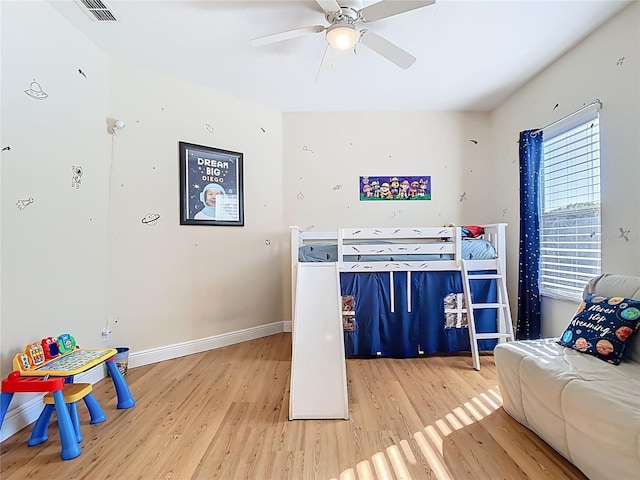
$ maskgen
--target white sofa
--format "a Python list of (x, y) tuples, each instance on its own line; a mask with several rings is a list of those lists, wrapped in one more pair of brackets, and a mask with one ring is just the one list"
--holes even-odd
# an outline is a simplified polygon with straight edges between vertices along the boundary
[[(597, 358), (557, 344), (557, 339), (518, 341), (500, 344), (494, 350), (499, 385), (505, 411), (520, 423), (532, 430), (592, 480), (640, 480), (640, 331), (629, 338), (622, 363), (615, 366)], [(620, 296), (632, 299), (640, 299), (640, 277), (605, 274), (590, 281), (584, 291), (608, 297)]]

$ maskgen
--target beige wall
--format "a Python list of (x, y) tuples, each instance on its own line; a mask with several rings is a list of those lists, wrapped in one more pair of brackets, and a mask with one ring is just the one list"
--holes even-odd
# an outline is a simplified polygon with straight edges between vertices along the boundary
[[(496, 188), (492, 189), (494, 209), (507, 208), (507, 221), (516, 228), (509, 228), (508, 269), (509, 284), (514, 312), (517, 298), (519, 200), (518, 181), (518, 131), (544, 126), (572, 112), (597, 98), (605, 104), (600, 114), (601, 153), (602, 225), (602, 271), (640, 276), (640, 191), (637, 187), (640, 183), (640, 5), (635, 2), (540, 74), (491, 113), (491, 129), (495, 155), (492, 169), (496, 180)], [(575, 303), (544, 297), (542, 308), (543, 335), (548, 336), (559, 335), (567, 325), (576, 307)], [(628, 242), (620, 237), (619, 227), (631, 231)]]
[[(0, 374), (3, 378), (12, 368), (12, 358), (30, 342), (67, 332), (75, 335), (82, 344), (97, 344), (105, 318), (106, 250), (108, 214), (108, 156), (110, 140), (106, 132), (105, 114), (109, 105), (108, 60), (104, 54), (72, 28), (44, 2), (1, 2), (1, 119), (0, 136), (2, 148), (11, 147), (1, 153), (0, 177), (1, 189), (1, 271)], [(83, 172), (79, 189), (71, 186), (74, 166), (81, 166)], [(24, 92), (30, 88), (41, 89), (48, 97), (36, 100)], [(18, 395), (12, 404), (14, 408), (31, 399), (30, 395)], [(19, 210), (17, 202), (31, 198), (33, 202)], [(77, 71), (81, 68), (86, 78)]]
[[(106, 113), (109, 105), (108, 58), (43, 2), (1, 2), (2, 18), (1, 145), (12, 149), (1, 152), (2, 245), (1, 250), (2, 293), (1, 298), (1, 376), (11, 371), (11, 358), (31, 341), (68, 332), (76, 336), (82, 344), (94, 344), (99, 341), (101, 328), (105, 320), (106, 244), (108, 205), (108, 166), (110, 139), (106, 132)], [(34, 79), (48, 96), (43, 99), (33, 99), (25, 93)], [(72, 166), (81, 166), (83, 171), (79, 188), (72, 186)], [(33, 202), (23, 209), (17, 207), (16, 202), (33, 197)]]
[[(113, 116), (125, 119), (128, 126), (114, 138), (113, 170), (111, 186), (111, 222), (109, 232), (109, 317), (119, 319), (113, 330), (114, 342), (127, 344), (136, 350), (162, 346), (285, 320), (282, 282), (273, 280), (281, 277), (288, 267), (282, 260), (288, 250), (288, 233), (282, 221), (282, 134), (281, 113), (270, 110), (165, 76), (113, 61), (110, 80)], [(244, 153), (245, 227), (179, 226), (178, 143), (182, 141)], [(161, 217), (155, 226), (144, 225), (140, 220), (149, 213), (157, 213)]]
[[(285, 287), (281, 280), (288, 272), (288, 233), (282, 221), (282, 124), (281, 113), (109, 59), (45, 2), (2, 2), (2, 144), (12, 148), (2, 153), (1, 175), (2, 189), (2, 345), (0, 375), (10, 372), (12, 356), (31, 341), (65, 332), (73, 334), (81, 346), (102, 346), (101, 330), (109, 318), (113, 332), (109, 346), (128, 345), (132, 352), (165, 346), (285, 320)], [(180, 140), (244, 153), (245, 227), (179, 226), (178, 145)], [(35, 78), (49, 96), (44, 100), (35, 100), (23, 93)], [(79, 190), (71, 187), (73, 165), (81, 165), (84, 172)], [(126, 121), (126, 127), (116, 135), (110, 135), (106, 126), (115, 119)], [(144, 225), (141, 219), (151, 212), (161, 216), (155, 225)], [(16, 201), (33, 197), (34, 203), (19, 211)]]
[[(491, 158), (489, 115), (485, 113), (370, 112), (362, 113), (284, 113), (284, 222), (309, 230), (334, 230), (340, 227), (401, 226), (459, 224), (497, 221), (497, 212), (489, 210), (484, 186), (491, 176), (488, 166)], [(359, 176), (416, 175), (432, 176), (432, 201), (406, 201), (368, 202), (358, 200)]]

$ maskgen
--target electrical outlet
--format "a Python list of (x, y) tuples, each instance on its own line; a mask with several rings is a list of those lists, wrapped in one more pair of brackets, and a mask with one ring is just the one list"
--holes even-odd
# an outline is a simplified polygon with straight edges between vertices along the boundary
[(109, 341), (110, 334), (112, 333), (110, 329), (106, 328), (103, 328), (102, 333), (102, 341), (105, 343)]

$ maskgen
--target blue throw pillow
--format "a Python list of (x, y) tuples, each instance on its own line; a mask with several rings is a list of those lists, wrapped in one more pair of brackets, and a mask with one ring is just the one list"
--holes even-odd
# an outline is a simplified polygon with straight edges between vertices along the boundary
[(579, 306), (576, 313), (558, 342), (559, 344), (596, 357), (612, 364), (617, 365), (621, 362), (626, 343), (631, 335), (640, 328), (640, 300), (633, 300), (620, 297), (606, 297), (593, 294), (588, 294), (587, 298)]

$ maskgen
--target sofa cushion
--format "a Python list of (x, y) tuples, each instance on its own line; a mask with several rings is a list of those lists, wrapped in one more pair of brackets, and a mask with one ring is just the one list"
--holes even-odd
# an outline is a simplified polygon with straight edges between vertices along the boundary
[(589, 293), (595, 293), (604, 296), (622, 296), (631, 299), (640, 300), (640, 277), (610, 274), (605, 273), (591, 279), (587, 284), (585, 288), (583, 298)]
[[(623, 363), (620, 367), (635, 365), (635, 372), (615, 368), (616, 375), (610, 375), (611, 366), (603, 362), (599, 362), (591, 357), (581, 356), (595, 361), (605, 370), (602, 375), (588, 381), (575, 381), (568, 383), (563, 392), (563, 414), (565, 422), (566, 438), (572, 461), (591, 479), (626, 479), (639, 478), (640, 456), (640, 403), (638, 397), (640, 390), (640, 366), (634, 362)], [(619, 375), (626, 372), (630, 375)], [(598, 452), (605, 453), (598, 456)]]
[[(539, 435), (550, 445), (568, 459), (572, 460), (566, 436), (566, 425), (563, 415), (563, 393), (566, 386), (575, 379), (575, 375), (567, 370), (564, 355), (554, 355), (550, 356), (530, 356), (522, 359), (520, 366), (520, 377), (522, 381), (522, 397), (523, 407), (529, 428)], [(555, 345), (563, 350), (559, 345)]]
[(562, 392), (567, 383), (576, 377), (568, 369), (568, 364), (565, 358), (565, 352), (574, 352), (557, 344), (557, 339), (548, 339), (516, 341), (498, 344), (493, 352), (497, 368), (498, 381), (505, 411), (519, 422), (535, 432), (567, 459), (571, 460), (566, 437), (565, 423), (562, 417)]
[(532, 340), (502, 343), (497, 345), (494, 351), (494, 356), (497, 368), (497, 375), (504, 408), (510, 415), (523, 425), (530, 427), (525, 414), (523, 402), (523, 383), (521, 377), (522, 360), (529, 357), (541, 357), (550, 362), (556, 357), (562, 358), (565, 348), (557, 345), (556, 339), (551, 339)]
[(620, 297), (607, 297), (590, 293), (580, 305), (575, 315), (560, 339), (559, 344), (596, 357), (617, 366), (622, 360), (627, 341), (640, 327), (640, 300), (633, 300)]

